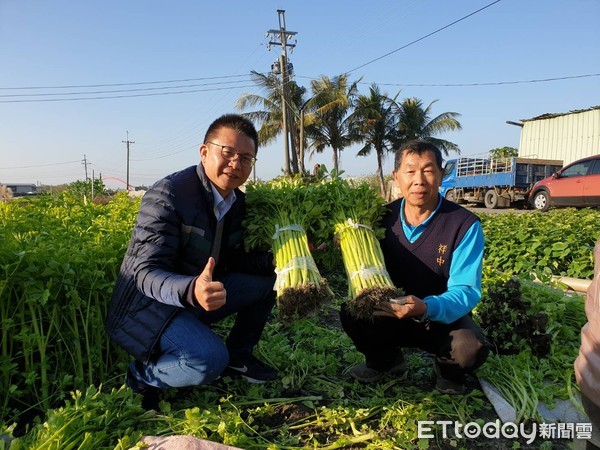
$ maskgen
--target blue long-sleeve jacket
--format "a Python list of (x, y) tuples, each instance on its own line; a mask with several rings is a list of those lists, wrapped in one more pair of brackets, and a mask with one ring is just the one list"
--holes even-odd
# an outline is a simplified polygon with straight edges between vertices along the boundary
[[(211, 254), (217, 223), (214, 213), (214, 198), (209, 181), (201, 165), (189, 167), (159, 180), (143, 197), (130, 242), (123, 261), (109, 307), (105, 327), (113, 342), (122, 347), (139, 361), (146, 362), (151, 360), (159, 338), (170, 321), (181, 308), (190, 306), (186, 300), (186, 295), (196, 277), (202, 272)], [(234, 271), (269, 274), (273, 272), (272, 258), (269, 254), (251, 255), (243, 252), (242, 225), (245, 209), (245, 195), (236, 189), (236, 200), (224, 218), (223, 236), (220, 254), (214, 273), (216, 279), (222, 274)]]

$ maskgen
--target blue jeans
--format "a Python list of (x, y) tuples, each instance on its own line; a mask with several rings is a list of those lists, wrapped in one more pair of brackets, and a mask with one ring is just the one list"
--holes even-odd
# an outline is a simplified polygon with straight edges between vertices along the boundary
[[(160, 337), (158, 359), (146, 365), (136, 361), (130, 365), (131, 373), (141, 385), (163, 388), (191, 386), (205, 384), (215, 380), (227, 366), (230, 358), (242, 359), (250, 355), (258, 342), (275, 302), (274, 277), (259, 276), (239, 273), (231, 273), (218, 280), (223, 283), (227, 293), (226, 304), (218, 310), (207, 312), (200, 307), (196, 310), (181, 308)], [(237, 316), (225, 342), (211, 329), (211, 325), (235, 313)]]

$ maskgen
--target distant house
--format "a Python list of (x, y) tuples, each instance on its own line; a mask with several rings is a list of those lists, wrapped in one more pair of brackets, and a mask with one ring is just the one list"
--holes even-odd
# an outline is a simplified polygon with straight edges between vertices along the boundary
[(574, 110), (567, 113), (545, 114), (529, 119), (522, 119), (520, 123), (508, 122), (522, 127), (519, 149), (519, 156), (553, 160), (562, 160), (565, 165), (584, 157), (600, 154), (600, 105), (582, 110)]
[(13, 183), (7, 183), (4, 185), (12, 191), (14, 197), (20, 196), (33, 195), (37, 194), (37, 187), (35, 184)]

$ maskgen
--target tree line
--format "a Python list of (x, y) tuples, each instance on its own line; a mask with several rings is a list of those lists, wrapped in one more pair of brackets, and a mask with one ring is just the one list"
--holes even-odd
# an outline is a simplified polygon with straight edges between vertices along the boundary
[[(360, 94), (358, 87), (361, 79), (351, 82), (345, 73), (332, 78), (325, 76), (310, 82), (310, 90), (291, 80), (287, 86), (286, 107), (291, 113), (289, 123), (292, 142), (289, 167), (283, 167), (286, 174), (306, 173), (304, 164), (306, 149), (312, 154), (321, 153), (328, 149), (332, 152), (333, 170), (339, 174), (339, 158), (342, 151), (353, 144), (360, 145), (357, 156), (366, 156), (374, 152), (377, 160), (376, 173), (380, 183), (382, 195), (385, 195), (385, 185), (382, 165), (385, 155), (409, 140), (420, 139), (435, 143), (446, 156), (451, 151), (461, 153), (459, 148), (455, 143), (436, 137), (443, 133), (462, 129), (457, 112), (446, 112), (433, 116), (432, 108), (437, 99), (425, 106), (422, 100), (415, 98), (399, 99), (400, 91), (393, 96), (384, 93), (376, 83), (370, 85), (368, 93)], [(262, 145), (272, 142), (284, 132), (284, 121), (281, 78), (273, 73), (266, 75), (252, 70), (251, 75), (256, 85), (263, 90), (264, 95), (249, 93), (241, 94), (235, 105), (247, 117), (259, 125), (259, 139)]]

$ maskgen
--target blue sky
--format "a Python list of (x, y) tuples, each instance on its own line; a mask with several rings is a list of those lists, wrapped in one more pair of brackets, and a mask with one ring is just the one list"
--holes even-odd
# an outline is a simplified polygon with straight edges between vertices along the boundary
[[(284, 9), (287, 29), (296, 33), (297, 45), (290, 57), (298, 84), (306, 86), (321, 75), (332, 77), (351, 70), (350, 80), (361, 78), (360, 91), (365, 93), (373, 81), (391, 96), (400, 91), (399, 98), (418, 97), (426, 104), (435, 100), (433, 115), (452, 110), (461, 114), (462, 130), (442, 136), (458, 144), (464, 154), (473, 154), (504, 146), (519, 147), (519, 128), (505, 123), (548, 113), (558, 113), (600, 105), (600, 76), (569, 78), (600, 73), (600, 0), (503, 0), (431, 36), (398, 51), (402, 47), (490, 4), (495, 0), (318, 1), (244, 0), (214, 2), (138, 0), (116, 1), (0, 0), (0, 182), (56, 184), (85, 178), (83, 157), (89, 162), (88, 175), (126, 179), (126, 132), (131, 140), (130, 180), (133, 185), (148, 185), (165, 175), (198, 162), (198, 149), (207, 126), (220, 114), (235, 111), (235, 100), (245, 92), (260, 93), (247, 76), (251, 70), (266, 73), (280, 54), (280, 48), (267, 48), (266, 30), (278, 28), (278, 9)], [(280, 174), (284, 159), (281, 141), (260, 149), (255, 176), (267, 180)], [(372, 175), (376, 168), (375, 157), (358, 158), (354, 147), (343, 151), (340, 163), (348, 176)], [(33, 102), (29, 100), (136, 95), (140, 97)], [(331, 167), (331, 155), (328, 151), (307, 161), (307, 168), (318, 162)], [(555, 81), (484, 85), (480, 84), (538, 80), (550, 78), (567, 78)], [(197, 91), (166, 95), (147, 95), (174, 91)], [(392, 170), (391, 156), (385, 164), (386, 174)], [(174, 81), (170, 83), (136, 84), (159, 81)], [(388, 57), (363, 65), (391, 52)], [(110, 186), (119, 187), (119, 183), (107, 181)]]

